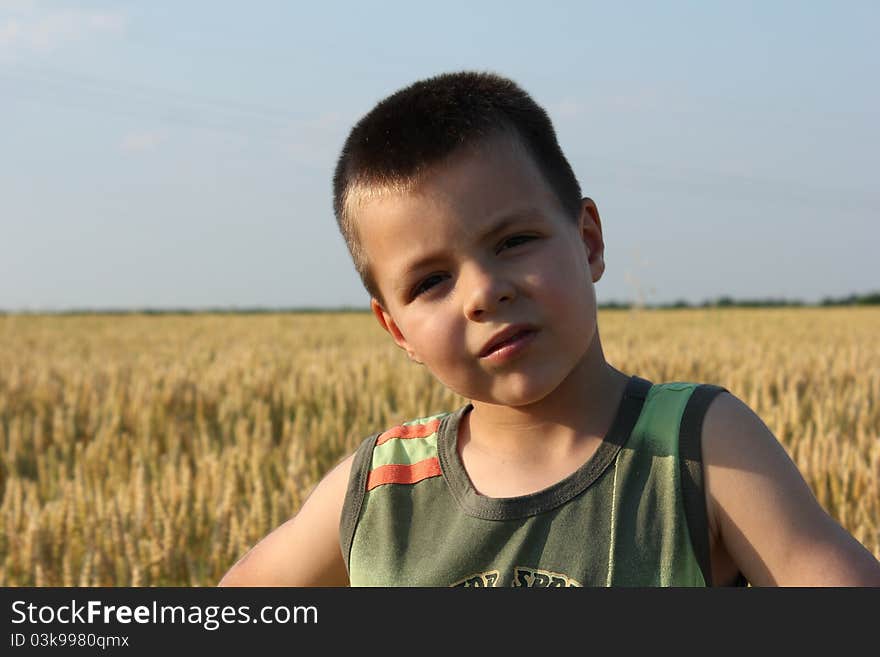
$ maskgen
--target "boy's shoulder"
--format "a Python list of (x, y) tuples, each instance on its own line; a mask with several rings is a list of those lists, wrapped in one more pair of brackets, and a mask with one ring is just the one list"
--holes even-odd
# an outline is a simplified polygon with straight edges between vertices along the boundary
[(362, 441), (359, 450), (365, 446), (379, 446), (393, 440), (402, 441), (435, 437), (444, 419), (457, 411), (443, 411), (410, 419), (386, 426), (365, 437)]
[(395, 436), (406, 435), (438, 427), (444, 418), (456, 411), (442, 411), (428, 415), (407, 420), (388, 428), (381, 435)]
[(701, 441), (704, 419), (715, 399), (727, 392), (724, 387), (709, 383), (679, 380), (655, 382), (636, 376), (632, 376), (620, 404), (618, 419), (625, 412), (629, 412), (633, 426), (632, 431), (636, 438), (640, 437), (653, 442), (662, 442), (665, 450), (678, 451), (677, 446), (684, 447), (683, 457), (699, 460), (699, 450), (690, 449), (691, 445), (698, 448)]
[(649, 395), (655, 395), (664, 393), (671, 394), (688, 394), (700, 389), (727, 391), (724, 387), (712, 383), (697, 381), (693, 381), (673, 380), (675, 381), (655, 382), (650, 382)]
[(364, 478), (364, 481), (352, 481), (353, 485), (368, 490), (384, 483), (439, 473), (438, 438), (444, 419), (451, 416), (456, 411), (444, 411), (403, 421), (369, 435), (361, 442), (354, 455), (352, 468), (354, 477)]
[(699, 442), (702, 437), (704, 421), (711, 408), (717, 405), (715, 400), (724, 397), (732, 397), (725, 387), (712, 383), (678, 380), (656, 383), (648, 382), (640, 389), (644, 399), (640, 421), (660, 423), (666, 432), (679, 437), (684, 442), (695, 440)]

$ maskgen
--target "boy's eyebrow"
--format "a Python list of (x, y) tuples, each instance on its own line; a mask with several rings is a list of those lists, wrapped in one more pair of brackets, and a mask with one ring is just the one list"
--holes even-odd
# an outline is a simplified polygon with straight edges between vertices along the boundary
[[(531, 207), (527, 207), (503, 214), (477, 239), (480, 241), (484, 241), (499, 233), (503, 232), (512, 226), (525, 220), (541, 218), (543, 216), (538, 209)], [(445, 254), (441, 252), (432, 252), (408, 264), (402, 272), (403, 276), (406, 277), (436, 261), (443, 259)], [(400, 285), (401, 289), (406, 286)]]
[(480, 237), (481, 240), (502, 232), (519, 222), (531, 219), (541, 218), (543, 214), (536, 208), (530, 207), (526, 207), (509, 212), (502, 215)]

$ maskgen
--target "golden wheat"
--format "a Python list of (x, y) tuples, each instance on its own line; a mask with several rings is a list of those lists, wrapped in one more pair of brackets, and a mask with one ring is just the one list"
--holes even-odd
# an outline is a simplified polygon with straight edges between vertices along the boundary
[[(367, 314), (283, 314), (244, 316), (5, 316), (0, 322), (0, 586), (211, 586), (260, 537), (295, 513), (318, 479), (371, 432), (413, 417), (456, 408), (464, 402), (406, 359)], [(749, 404), (776, 435), (800, 469), (822, 506), (874, 554), (880, 558), (880, 355), (880, 309), (750, 309), (599, 312), (605, 357), (617, 368), (656, 381), (686, 380), (721, 384)]]

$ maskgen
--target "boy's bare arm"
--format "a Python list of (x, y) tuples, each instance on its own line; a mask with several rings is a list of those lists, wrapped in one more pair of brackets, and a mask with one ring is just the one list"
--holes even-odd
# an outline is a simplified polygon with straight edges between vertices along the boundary
[(703, 429), (703, 456), (706, 474), (707, 507), (726, 549), (748, 580), (756, 586), (880, 586), (880, 562), (863, 546), (824, 511), (784, 449), (759, 417), (744, 403), (728, 392), (716, 398), (707, 411)]
[(218, 586), (348, 586), (349, 582), (340, 546), (339, 535), (340, 518), (353, 459), (352, 455), (341, 462), (320, 481), (296, 515), (270, 533), (236, 563), (221, 579)]

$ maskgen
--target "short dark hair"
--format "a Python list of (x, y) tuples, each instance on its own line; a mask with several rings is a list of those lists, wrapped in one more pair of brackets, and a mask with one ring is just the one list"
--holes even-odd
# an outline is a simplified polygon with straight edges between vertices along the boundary
[(383, 99), (353, 127), (342, 149), (333, 178), (333, 206), (337, 222), (365, 288), (375, 298), (382, 299), (361, 246), (349, 203), (353, 189), (399, 188), (416, 182), (425, 171), (444, 160), (461, 147), (475, 144), (496, 135), (511, 134), (518, 138), (556, 195), (563, 209), (576, 220), (580, 213), (581, 189), (571, 167), (559, 145), (549, 115), (525, 91), (512, 81), (493, 73), (464, 71), (443, 74), (416, 82)]

